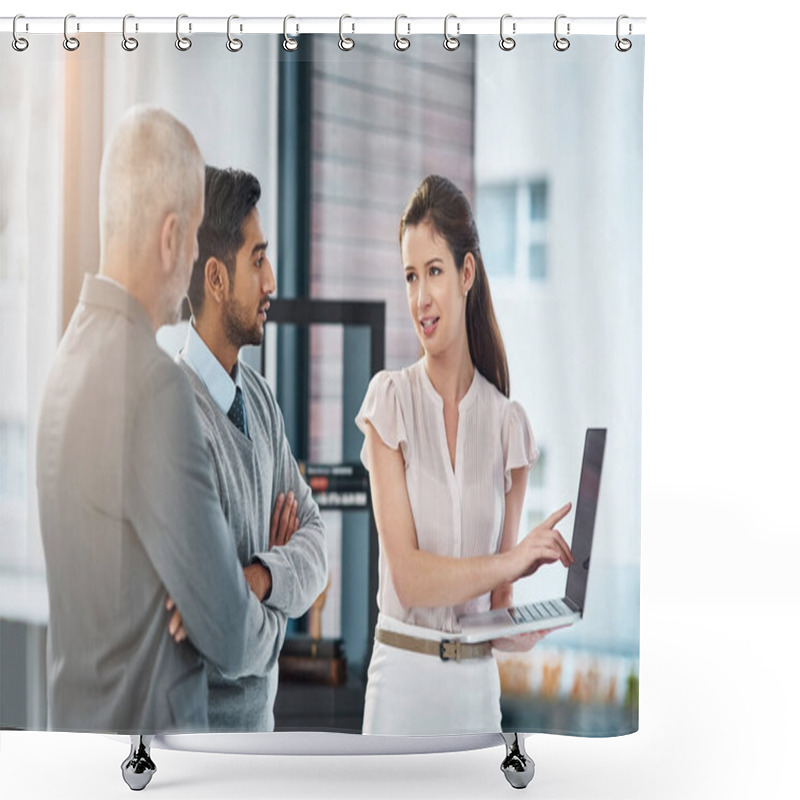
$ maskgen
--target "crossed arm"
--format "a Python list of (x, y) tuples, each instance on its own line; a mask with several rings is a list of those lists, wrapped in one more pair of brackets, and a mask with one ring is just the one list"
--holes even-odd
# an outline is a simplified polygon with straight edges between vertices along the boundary
[[(327, 549), (324, 526), (317, 506), (312, 497), (310, 488), (300, 473), (286, 437), (283, 417), (271, 394), (265, 391), (263, 401), (275, 425), (275, 434), (271, 441), (271, 456), (274, 466), (273, 491), (277, 494), (271, 517), (267, 551), (254, 553), (252, 563), (243, 566), (244, 576), (256, 598), (271, 612), (290, 617), (297, 617), (305, 613), (324, 588), (328, 579), (327, 566)], [(182, 628), (180, 613), (168, 599), (167, 608), (174, 611), (169, 626), (171, 635), (179, 642), (187, 636)]]
[[(280, 493), (276, 499), (271, 518), (269, 538), (269, 550), (287, 544), (299, 527), (297, 515), (298, 501), (290, 490), (288, 494)], [(244, 576), (250, 589), (259, 601), (263, 602), (268, 599), (272, 588), (272, 582), (270, 570), (257, 561), (243, 567)], [(187, 635), (180, 612), (172, 598), (167, 596), (166, 609), (173, 612), (169, 624), (169, 633), (177, 643), (186, 639)]]
[(284, 433), (282, 416), (276, 406), (275, 415), (277, 426), (276, 437), (279, 443), (275, 453), (275, 474), (272, 492), (285, 491), (287, 499), (291, 498), (297, 522), (296, 530), (291, 533), (289, 538), (281, 534), (280, 525), (276, 537), (270, 536), (271, 545), (268, 551), (254, 553), (253, 560), (270, 574), (272, 587), (267, 601), (269, 605), (291, 617), (298, 617), (305, 613), (324, 589), (328, 579), (327, 550), (324, 525), (308, 484), (301, 475)]

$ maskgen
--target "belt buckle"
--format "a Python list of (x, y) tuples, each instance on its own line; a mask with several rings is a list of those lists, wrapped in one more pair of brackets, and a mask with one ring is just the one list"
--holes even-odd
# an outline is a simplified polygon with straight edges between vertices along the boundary
[[(441, 640), (440, 643), (439, 653), (441, 661), (448, 661), (450, 660), (461, 661), (461, 644), (460, 640)], [(450, 649), (448, 652), (448, 646)]]

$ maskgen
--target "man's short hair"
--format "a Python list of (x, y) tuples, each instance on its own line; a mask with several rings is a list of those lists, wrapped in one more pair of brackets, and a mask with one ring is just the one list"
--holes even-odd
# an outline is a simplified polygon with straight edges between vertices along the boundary
[(261, 198), (261, 188), (258, 179), (250, 173), (241, 170), (216, 168), (212, 166), (205, 166), (205, 205), (204, 216), (198, 232), (199, 256), (193, 267), (188, 296), (193, 315), (197, 317), (202, 311), (204, 302), (205, 266), (208, 259), (214, 257), (225, 264), (231, 285), (233, 286), (236, 254), (244, 242), (243, 223)]
[(104, 154), (100, 178), (100, 233), (101, 255), (110, 247), (124, 247), (133, 258), (140, 256), (146, 249), (167, 214), (177, 212), (182, 224), (187, 224), (199, 200), (203, 179), (203, 159), (197, 144), (189, 129), (163, 108), (139, 105), (130, 109), (125, 113)]

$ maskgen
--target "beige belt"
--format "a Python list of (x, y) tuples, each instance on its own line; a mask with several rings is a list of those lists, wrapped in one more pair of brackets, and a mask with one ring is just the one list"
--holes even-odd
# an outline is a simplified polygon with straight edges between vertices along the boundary
[(435, 656), (444, 661), (454, 660), (459, 661), (467, 659), (485, 658), (491, 654), (492, 650), (491, 644), (487, 642), (474, 644), (466, 644), (457, 639), (433, 640), (410, 636), (378, 628), (375, 632), (375, 639), (384, 644), (413, 652)]

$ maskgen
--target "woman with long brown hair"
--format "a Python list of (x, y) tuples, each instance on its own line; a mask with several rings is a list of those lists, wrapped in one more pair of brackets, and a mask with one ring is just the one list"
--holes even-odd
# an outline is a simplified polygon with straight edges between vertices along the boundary
[(513, 582), (550, 562), (572, 563), (571, 552), (555, 526), (571, 509), (567, 504), (517, 542), (528, 472), (539, 456), (525, 411), (509, 398), (508, 365), (494, 311), (473, 215), (465, 195), (448, 179), (431, 175), (422, 182), (411, 197), (400, 223), (400, 245), (410, 315), (423, 350), (421, 359), (403, 370), (375, 374), (355, 423), (366, 435), (361, 458), (369, 471), (373, 508), (380, 538), (379, 614), (365, 700), (364, 733), (431, 734), (500, 731), (499, 677), (492, 649), (528, 649), (543, 636), (540, 632), (478, 645), (459, 645), (458, 659), (451, 658), (459, 632), (458, 615), (511, 606)]

